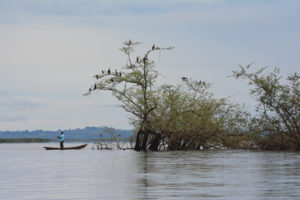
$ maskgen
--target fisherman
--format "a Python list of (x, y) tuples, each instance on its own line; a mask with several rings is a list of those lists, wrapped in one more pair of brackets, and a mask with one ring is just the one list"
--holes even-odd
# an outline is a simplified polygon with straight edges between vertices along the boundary
[(61, 132), (61, 135), (56, 137), (60, 139), (60, 148), (64, 148), (64, 132)]

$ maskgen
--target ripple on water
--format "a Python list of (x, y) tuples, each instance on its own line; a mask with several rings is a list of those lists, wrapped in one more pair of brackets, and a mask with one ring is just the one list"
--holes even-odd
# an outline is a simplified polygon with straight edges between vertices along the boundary
[(21, 200), (34, 199), (144, 199), (300, 199), (300, 157), (297, 153), (281, 152), (222, 151), (178, 152), (154, 152), (114, 151), (94, 151), (88, 146), (85, 150), (75, 151), (46, 151), (42, 148), (45, 144), (0, 144), (0, 199), (17, 199)]

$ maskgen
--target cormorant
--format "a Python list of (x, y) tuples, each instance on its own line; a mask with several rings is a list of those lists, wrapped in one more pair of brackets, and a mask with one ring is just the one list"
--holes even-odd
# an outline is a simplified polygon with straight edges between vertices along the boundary
[(93, 89), (89, 88), (89, 92), (93, 91), (91, 90)]
[(99, 77), (99, 75), (94, 76), (96, 77), (97, 80)]
[(119, 74), (120, 78), (122, 74), (121, 75), (121, 71)]
[(114, 79), (112, 78), (109, 80), (112, 82), (114, 82)]
[(104, 74), (104, 70), (102, 70), (102, 74)]
[(97, 88), (97, 85), (95, 83), (94, 85), (94, 90), (98, 89)]
[(184, 81), (188, 80), (187, 79), (187, 77), (182, 77), (181, 79)]
[(108, 74), (112, 73), (111, 72), (110, 67), (108, 70)]
[(139, 57), (137, 57), (136, 60), (136, 62), (139, 62)]
[(149, 58), (145, 57), (143, 59), (144, 63), (146, 63), (148, 59)]
[(155, 48), (155, 45), (153, 43), (152, 50), (156, 49)]

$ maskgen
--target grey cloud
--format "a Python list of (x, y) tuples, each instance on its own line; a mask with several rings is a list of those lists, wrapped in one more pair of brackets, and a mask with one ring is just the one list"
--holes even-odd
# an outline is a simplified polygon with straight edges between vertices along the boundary
[(24, 117), (16, 116), (1, 116), (0, 114), (0, 122), (14, 122), (25, 121), (28, 120)]
[[(2, 13), (2, 21), (22, 20), (24, 13), (34, 16), (48, 16), (75, 17), (81, 16), (93, 18), (97, 16), (105, 17), (124, 16), (131, 16), (152, 14), (153, 15), (171, 12), (175, 10), (190, 9), (200, 8), (204, 4), (215, 2), (219, 2), (219, 0), (201, 0), (197, 1), (191, 0), (174, 0), (170, 1), (164, 0), (146, 0), (142, 1), (138, 0), (132, 0), (128, 1), (120, 0), (108, 1), (102, 0), (91, 0), (87, 1), (79, 0), (46, 0), (42, 1), (30, 0), (21, 1), (13, 0), (4, 0), (0, 2), (0, 13)], [(8, 19), (7, 17), (7, 13), (10, 13)]]
[(16, 99), (10, 98), (12, 99), (8, 99), (2, 100), (0, 98), (0, 108), (7, 108), (15, 110), (22, 110), (37, 109), (46, 107), (46, 104), (43, 103), (35, 100), (27, 99)]

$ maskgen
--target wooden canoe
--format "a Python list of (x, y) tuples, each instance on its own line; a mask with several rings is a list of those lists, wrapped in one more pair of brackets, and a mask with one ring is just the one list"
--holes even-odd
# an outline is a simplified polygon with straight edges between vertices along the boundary
[(54, 147), (43, 147), (47, 150), (76, 150), (85, 148), (88, 144), (85, 144), (83, 145), (71, 147), (58, 148)]

